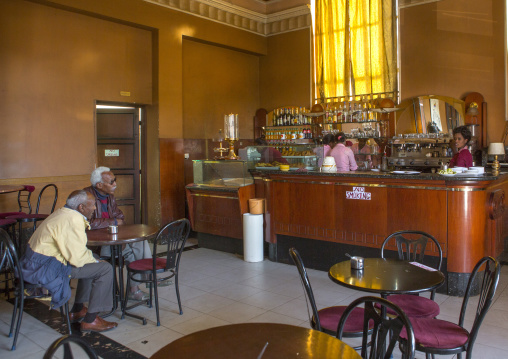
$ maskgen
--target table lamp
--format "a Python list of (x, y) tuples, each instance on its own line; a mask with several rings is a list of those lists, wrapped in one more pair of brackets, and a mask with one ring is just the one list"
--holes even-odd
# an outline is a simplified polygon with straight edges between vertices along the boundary
[(500, 163), (499, 165), (498, 156), (500, 155), (504, 155), (505, 154), (504, 143), (490, 143), (488, 147), (488, 155), (494, 155), (495, 159), (492, 166), (493, 171), (498, 173), (500, 168)]

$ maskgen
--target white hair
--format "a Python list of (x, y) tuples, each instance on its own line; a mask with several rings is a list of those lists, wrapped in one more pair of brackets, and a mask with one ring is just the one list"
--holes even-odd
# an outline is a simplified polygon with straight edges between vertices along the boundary
[(101, 183), (102, 181), (102, 174), (106, 172), (110, 172), (110, 168), (102, 166), (101, 167), (97, 167), (92, 173), (90, 179), (92, 186), (95, 187), (97, 183)]
[(86, 191), (84, 190), (76, 190), (78, 191), (73, 191), (69, 196), (66, 201), (66, 205), (72, 209), (77, 210), (78, 206), (81, 204), (85, 203), (88, 199), (88, 195)]

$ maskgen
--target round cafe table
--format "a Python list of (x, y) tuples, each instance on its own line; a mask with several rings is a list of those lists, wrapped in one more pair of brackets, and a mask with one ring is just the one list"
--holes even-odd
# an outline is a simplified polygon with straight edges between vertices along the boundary
[(266, 359), (297, 358), (301, 359), (310, 358), (340, 358), (361, 359), (360, 355), (352, 348), (340, 340), (322, 332), (292, 325), (269, 323), (242, 323), (216, 327), (189, 334), (163, 347), (150, 358), (155, 359), (163, 359), (167, 358), (184, 359), (192, 358), (207, 359), (234, 359), (241, 358)]
[[(110, 234), (106, 228), (91, 230), (86, 231), (87, 237), (87, 246), (100, 246), (109, 245), (111, 248), (111, 263), (113, 267), (114, 282), (113, 291), (113, 307), (111, 312), (101, 317), (106, 317), (114, 313), (118, 307), (118, 302), (123, 305), (124, 292), (123, 269), (124, 266), (122, 252), (122, 246), (131, 243), (154, 238), (160, 228), (143, 224), (119, 225), (117, 234)], [(126, 312), (126, 315), (142, 320), (145, 325), (147, 319)], [(118, 265), (118, 281), (116, 269)]]
[(378, 258), (364, 258), (364, 268), (361, 270), (352, 269), (349, 260), (338, 263), (332, 266), (329, 271), (329, 276), (332, 281), (343, 286), (361, 291), (379, 293), (384, 297), (391, 294), (420, 293), (418, 292), (430, 291), (440, 286), (444, 281), (444, 276), (442, 272), (428, 267), (415, 265), (409, 262), (394, 259)]

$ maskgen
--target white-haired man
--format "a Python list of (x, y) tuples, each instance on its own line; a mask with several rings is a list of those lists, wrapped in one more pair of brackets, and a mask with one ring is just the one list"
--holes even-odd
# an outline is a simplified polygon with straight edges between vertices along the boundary
[[(78, 278), (78, 283), (75, 298), (74, 305), (70, 312), (70, 321), (78, 321), (82, 319), (81, 326), (81, 331), (92, 331), (101, 332), (115, 328), (117, 323), (103, 320), (98, 313), (111, 310), (113, 303), (112, 293), (113, 289), (113, 275), (112, 266), (107, 262), (97, 260), (92, 253), (86, 246), (87, 240), (85, 230), (89, 225), (88, 220), (95, 209), (95, 198), (83, 190), (71, 192), (65, 206), (57, 210), (41, 223), (30, 239), (25, 253), (21, 260), (22, 271), (24, 280), (30, 283), (42, 285), (52, 294), (51, 306), (57, 308), (66, 303), (71, 298), (71, 290), (69, 284), (69, 278)], [(83, 305), (88, 302), (88, 308)]]
[[(113, 173), (108, 167), (98, 167), (91, 173), (91, 186), (83, 189), (94, 196), (96, 203), (96, 208), (90, 221), (91, 229), (93, 230), (107, 227), (111, 225), (125, 225), (123, 212), (118, 208), (114, 194), (116, 187), (116, 179)], [(122, 253), (124, 260), (128, 263), (136, 260), (152, 258), (151, 250), (147, 241), (139, 241), (127, 245)], [(129, 299), (136, 300), (147, 300), (149, 297), (148, 293), (142, 291), (139, 287), (139, 282), (133, 281), (129, 295)], [(101, 249), (101, 256), (110, 256), (111, 252), (109, 247), (103, 246)], [(161, 285), (167, 285), (170, 283), (164, 283)]]

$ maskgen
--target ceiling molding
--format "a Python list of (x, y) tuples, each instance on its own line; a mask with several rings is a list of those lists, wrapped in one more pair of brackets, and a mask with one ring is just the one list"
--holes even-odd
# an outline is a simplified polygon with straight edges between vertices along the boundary
[(311, 16), (309, 7), (305, 5), (267, 15), (243, 8), (221, 0), (143, 0), (143, 1), (175, 10), (203, 18), (264, 36), (269, 36), (311, 27)]

